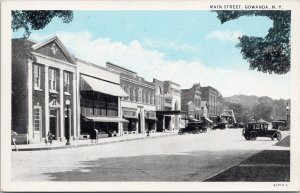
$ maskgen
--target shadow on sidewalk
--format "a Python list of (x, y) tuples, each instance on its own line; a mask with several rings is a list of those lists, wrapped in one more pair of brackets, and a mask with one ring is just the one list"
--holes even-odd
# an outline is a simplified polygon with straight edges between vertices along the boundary
[(286, 181), (284, 182), (290, 181), (290, 150), (265, 150), (256, 154), (242, 162), (238, 165), (231, 168), (215, 176), (204, 181), (208, 182), (237, 181), (262, 182), (273, 182)]

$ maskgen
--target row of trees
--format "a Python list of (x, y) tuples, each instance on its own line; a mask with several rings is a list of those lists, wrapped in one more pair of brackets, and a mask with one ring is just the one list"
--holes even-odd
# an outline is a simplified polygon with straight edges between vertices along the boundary
[(256, 103), (252, 106), (248, 106), (237, 102), (233, 102), (225, 101), (224, 103), (224, 107), (229, 109), (233, 109), (236, 119), (237, 122), (244, 122), (242, 123), (249, 122), (254, 120), (256, 121), (260, 119), (263, 119), (270, 122), (274, 120), (279, 120), (286, 119), (286, 109), (287, 101), (282, 99), (278, 100), (272, 100), (271, 98), (267, 97), (260, 97), (257, 103)]

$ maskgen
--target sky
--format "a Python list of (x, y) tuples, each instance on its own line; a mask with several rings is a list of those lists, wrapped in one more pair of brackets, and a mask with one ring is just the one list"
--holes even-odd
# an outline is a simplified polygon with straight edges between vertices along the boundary
[[(164, 80), (170, 80), (180, 84), (182, 89), (189, 88), (195, 83), (199, 83), (203, 86), (211, 86), (220, 91), (223, 96), (227, 97), (239, 94), (262, 96), (268, 96), (274, 99), (282, 98), (286, 99), (290, 98), (290, 73), (283, 75), (267, 74), (260, 72), (249, 70), (249, 65), (242, 57), (240, 50), (236, 46), (239, 36), (243, 35), (264, 37), (274, 22), (266, 17), (243, 17), (221, 24), (214, 12), (202, 10), (195, 11), (74, 11), (74, 17), (72, 22), (67, 24), (56, 18), (42, 30), (32, 31), (30, 39), (37, 41), (43, 41), (57, 35), (69, 51), (77, 57), (104, 67), (107, 61), (124, 67), (136, 72), (147, 80), (152, 82), (153, 78)], [(13, 33), (13, 38), (23, 37), (23, 29)]]

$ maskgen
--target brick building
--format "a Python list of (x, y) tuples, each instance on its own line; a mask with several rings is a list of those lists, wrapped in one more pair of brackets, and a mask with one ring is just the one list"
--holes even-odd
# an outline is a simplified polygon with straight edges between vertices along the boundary
[(160, 131), (171, 130), (178, 130), (180, 127), (181, 117), (180, 113), (181, 109), (181, 94), (180, 85), (174, 82), (170, 81), (161, 81), (157, 79), (153, 79), (153, 83), (155, 84), (155, 89), (156, 113), (158, 121), (157, 122), (157, 131), (162, 132)]
[(217, 123), (221, 114), (222, 110), (222, 104), (223, 98), (220, 92), (216, 89), (210, 86), (206, 86), (208, 87), (201, 87), (201, 99), (202, 107), (204, 107), (204, 105), (207, 109), (209, 119), (213, 120), (214, 123)]
[(68, 51), (57, 37), (55, 37), (40, 43), (24, 39), (13, 39), (12, 42), (12, 128), (19, 136), (23, 136), (24, 141), (31, 143), (42, 141), (46, 136), (49, 130), (54, 135), (56, 140), (62, 140), (69, 135), (69, 130), (73, 138), (79, 137), (79, 131), (77, 126), (76, 117), (77, 84), (76, 71), (77, 66), (75, 58)]
[(192, 117), (195, 119), (200, 120), (202, 111), (201, 110), (201, 90), (200, 83), (196, 83), (198, 84), (194, 84), (191, 88), (187, 89), (182, 89), (181, 92), (181, 109), (186, 112), (187, 112), (188, 117)]
[(106, 65), (107, 69), (120, 74), (120, 85), (128, 95), (128, 97), (123, 97), (121, 100), (121, 104), (122, 112), (124, 119), (128, 120), (128, 123), (124, 123), (122, 126), (123, 134), (130, 134), (145, 133), (149, 129), (150, 132), (156, 132), (156, 124), (155, 101), (155, 87), (154, 83), (148, 82), (144, 78), (140, 77), (137, 73), (130, 70), (114, 64), (107, 62)]

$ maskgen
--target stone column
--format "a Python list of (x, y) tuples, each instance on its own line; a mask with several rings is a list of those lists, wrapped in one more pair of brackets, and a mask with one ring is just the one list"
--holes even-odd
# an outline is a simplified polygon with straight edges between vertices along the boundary
[(27, 127), (28, 130), (29, 140), (33, 138), (34, 138), (33, 131), (33, 112), (32, 114), (33, 108), (32, 96), (33, 88), (33, 67), (32, 60), (28, 59), (27, 70), (28, 68), (28, 79), (27, 83), (28, 91), (28, 123)]
[(59, 81), (60, 87), (59, 95), (60, 99), (60, 139), (63, 140), (65, 136), (64, 137), (65, 133), (65, 126), (64, 122), (65, 124), (64, 108), (64, 87), (63, 82), (64, 78), (63, 75), (63, 71), (62, 69), (58, 70), (60, 71), (59, 75), (60, 77), (60, 83)]
[[(49, 110), (49, 79), (48, 81), (49, 75), (49, 67), (47, 66), (45, 66), (45, 128), (46, 136), (44, 137), (47, 137), (47, 134), (49, 130), (49, 123), (50, 119), (49, 114), (50, 113)], [(55, 137), (57, 140), (58, 138), (58, 132)]]
[(77, 97), (76, 86), (77, 88), (76, 79), (76, 73), (72, 73), (72, 79), (73, 83), (72, 81), (73, 93), (72, 92), (73, 96), (73, 103), (72, 101), (73, 111), (72, 113), (73, 117), (73, 138), (74, 140), (77, 136), (78, 138), (77, 132), (76, 134), (77, 128), (77, 122), (76, 118), (81, 118), (79, 117), (77, 117), (76, 113), (77, 111)]

